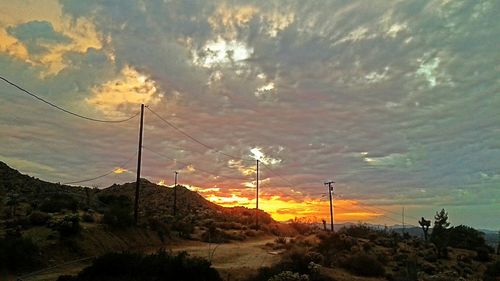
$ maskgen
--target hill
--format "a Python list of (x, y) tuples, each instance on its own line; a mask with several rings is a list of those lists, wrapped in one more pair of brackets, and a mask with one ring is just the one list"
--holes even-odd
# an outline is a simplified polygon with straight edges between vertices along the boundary
[[(232, 221), (241, 223), (247, 225), (251, 225), (255, 220), (255, 209), (251, 209), (244, 207), (226, 207), (220, 206), (207, 200), (198, 193), (190, 190), (183, 186), (178, 185), (175, 192), (177, 199), (176, 209), (177, 215), (186, 216), (188, 215), (195, 216), (199, 219), (212, 219), (216, 221)], [(173, 215), (174, 188), (162, 186), (152, 183), (146, 179), (141, 179), (139, 210), (139, 217), (164, 216)], [(136, 182), (121, 184), (115, 184), (107, 188), (96, 191), (97, 197), (109, 195), (122, 195), (131, 199), (135, 198)], [(264, 224), (274, 223), (275, 222), (268, 213), (259, 209), (259, 221)]]
[[(103, 196), (118, 196), (122, 195), (128, 197), (132, 202), (135, 197), (135, 182), (116, 184), (103, 189), (93, 189), (88, 187), (63, 185), (58, 183), (52, 183), (22, 174), (0, 161), (0, 194), (21, 208), (24, 202), (35, 209), (51, 198), (65, 196), (70, 197), (76, 201), (79, 209), (101, 209), (103, 205), (99, 198)], [(236, 220), (246, 224), (254, 221), (255, 211), (244, 207), (222, 207), (205, 199), (201, 195), (182, 186), (177, 186), (177, 208), (178, 214), (187, 215), (195, 215), (200, 218), (209, 218), (226, 221)], [(146, 179), (141, 179), (139, 210), (140, 217), (149, 216), (164, 216), (173, 214), (174, 189), (152, 183)], [(269, 223), (274, 222), (270, 215), (259, 209), (259, 218), (262, 223)]]

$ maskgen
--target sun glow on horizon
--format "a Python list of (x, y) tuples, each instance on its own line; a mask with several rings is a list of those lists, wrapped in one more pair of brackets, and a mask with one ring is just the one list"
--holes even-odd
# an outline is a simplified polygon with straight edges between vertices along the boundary
[[(287, 221), (296, 218), (304, 218), (312, 221), (319, 222), (323, 219), (327, 220), (330, 216), (329, 209), (329, 204), (327, 201), (315, 198), (306, 198), (302, 201), (292, 198), (288, 198), (278, 194), (263, 195), (259, 199), (259, 209), (269, 213), (276, 221)], [(360, 210), (358, 201), (354, 200), (349, 200), (339, 199), (334, 202), (334, 218), (336, 222), (359, 221), (374, 219), (384, 214), (375, 212), (371, 212), (364, 210)], [(255, 208), (255, 198), (252, 198), (239, 191), (234, 191), (229, 194), (218, 194), (205, 190), (199, 189), (200, 194), (210, 201), (219, 205), (226, 207), (230, 207), (241, 206), (249, 208)]]

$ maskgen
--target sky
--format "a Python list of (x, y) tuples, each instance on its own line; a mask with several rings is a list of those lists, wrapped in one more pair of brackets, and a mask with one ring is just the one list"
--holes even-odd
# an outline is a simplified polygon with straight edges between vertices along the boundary
[[(142, 176), (156, 183), (172, 186), (174, 171), (179, 171), (179, 183), (197, 191), (211, 201), (227, 206), (255, 206), (255, 158), (261, 161), (259, 206), (280, 221), (296, 217), (311, 220), (329, 219), (326, 180), (334, 180), (335, 221), (401, 224), (403, 206), (406, 214), (405, 223), (416, 225), (419, 217), (431, 218), (441, 208), (448, 210), (451, 223), (496, 230), (500, 228), (500, 24), (500, 2), (495, 0), (471, 1), (453, 0), (309, 1), (293, 0), (217, 1), (130, 0), (98, 1), (60, 0), (0, 0), (0, 75), (47, 100), (78, 114), (99, 119), (120, 120), (138, 113), (141, 103), (146, 103)], [(109, 176), (81, 184), (103, 188), (113, 184), (133, 181), (135, 177), (139, 117), (120, 123), (99, 123), (78, 118), (56, 110), (0, 80), (0, 160), (21, 171), (48, 181), (64, 183), (92, 178), (110, 172)], [(160, 119), (154, 113), (204, 144), (197, 143)]]

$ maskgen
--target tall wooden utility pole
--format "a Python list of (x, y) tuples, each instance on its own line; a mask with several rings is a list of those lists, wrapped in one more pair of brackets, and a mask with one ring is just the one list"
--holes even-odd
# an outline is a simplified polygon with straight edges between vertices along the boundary
[(139, 200), (140, 180), (141, 170), (142, 152), (143, 132), (144, 110), (144, 104), (141, 104), (141, 113), (140, 120), (139, 139), (138, 150), (137, 167), (136, 188), (135, 196), (134, 215), (134, 221), (137, 226), (138, 218), (138, 210)]
[(177, 186), (178, 172), (176, 171), (174, 171), (174, 192), (173, 209), (173, 215), (175, 218), (177, 210), (176, 204), (177, 200)]
[(403, 205), (402, 210), (402, 226), (403, 228), (402, 231), (403, 236), (405, 232), (405, 208)]
[(259, 160), (256, 160), (256, 225), (258, 228), (259, 220), (259, 183)]
[(331, 227), (331, 231), (334, 232), (334, 224), (333, 211), (332, 196), (333, 190), (333, 186), (331, 186), (335, 183), (334, 181), (331, 181), (323, 183), (328, 186), (329, 199), (330, 205), (330, 215)]

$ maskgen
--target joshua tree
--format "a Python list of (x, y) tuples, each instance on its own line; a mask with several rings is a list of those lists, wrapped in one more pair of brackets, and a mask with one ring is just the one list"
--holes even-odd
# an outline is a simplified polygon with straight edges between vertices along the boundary
[(428, 230), (431, 224), (431, 221), (429, 220), (425, 220), (424, 216), (423, 218), (422, 216), (420, 221), (418, 221), (422, 228), (424, 234), (424, 238), (426, 242), (428, 239)]

